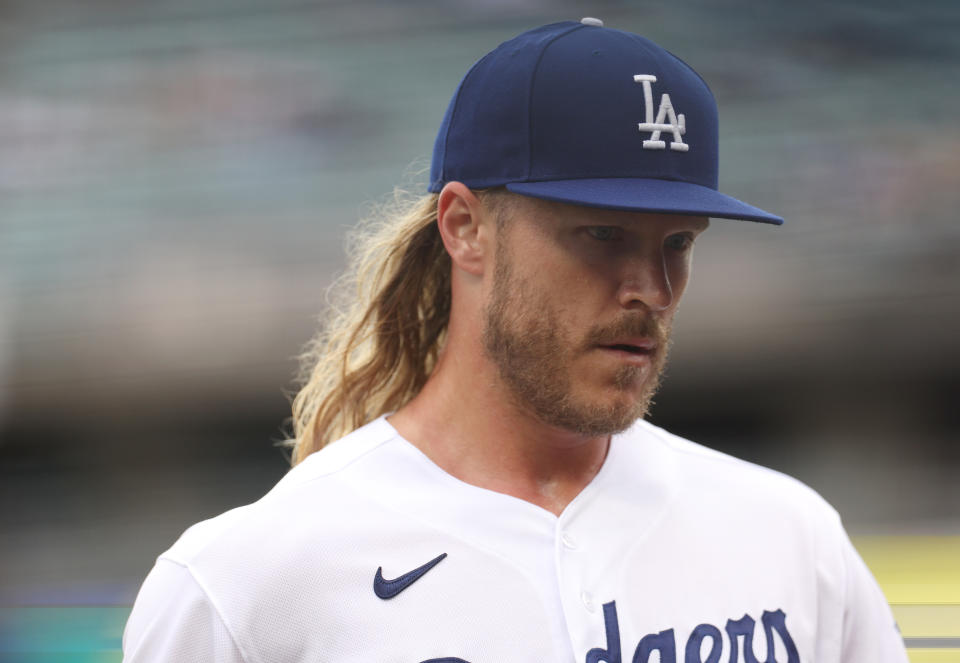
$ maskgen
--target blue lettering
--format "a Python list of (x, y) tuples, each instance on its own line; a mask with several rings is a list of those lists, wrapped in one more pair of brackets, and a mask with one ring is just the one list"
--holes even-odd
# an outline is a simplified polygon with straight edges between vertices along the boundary
[[(700, 624), (695, 628), (687, 642), (685, 650), (685, 663), (718, 663), (721, 655), (722, 647), (722, 634), (718, 628), (709, 624)], [(701, 652), (703, 640), (707, 637), (711, 637), (711, 648), (706, 660), (701, 660)]]
[(737, 620), (728, 619), (726, 626), (726, 630), (730, 640), (730, 663), (738, 663), (739, 659), (738, 648), (738, 637), (743, 636), (743, 641), (744, 657), (745, 663), (759, 663), (755, 657), (753, 650), (753, 638), (755, 626), (755, 620), (746, 613), (741, 619)]
[(586, 663), (622, 663), (621, 654), (621, 646), (618, 619), (615, 602), (616, 601), (603, 604), (603, 609), (607, 643), (607, 649), (593, 648), (587, 654)]
[[(737, 620), (727, 619), (725, 629), (730, 646), (729, 663), (776, 663), (776, 637), (780, 641), (786, 654), (786, 660), (779, 663), (800, 663), (798, 649), (786, 625), (786, 614), (780, 609), (773, 611), (764, 611), (761, 619), (766, 642), (766, 659), (762, 662), (757, 659), (754, 650), (755, 620), (747, 614)], [(714, 625), (703, 623), (694, 629), (687, 640), (684, 652), (684, 663), (720, 663), (723, 647), (723, 633)], [(603, 605), (603, 609), (606, 637), (606, 648), (592, 648), (587, 652), (586, 663), (622, 663), (620, 632), (616, 604), (613, 600)], [(677, 663), (676, 654), (677, 643), (674, 630), (670, 628), (659, 632), (646, 635), (641, 639), (630, 663), (648, 663), (654, 651), (658, 651), (659, 663)], [(703, 644), (709, 637), (710, 643), (709, 650), (703, 658)]]
[[(778, 634), (787, 654), (787, 663), (799, 663), (799, 657), (797, 648), (785, 624), (785, 613), (779, 609), (773, 612), (764, 611), (762, 619), (767, 648), (766, 663), (776, 663), (775, 651), (774, 632)], [(743, 635), (744, 663), (760, 663), (755, 656), (753, 646), (753, 639), (755, 627), (755, 620), (745, 614), (740, 620), (728, 620), (726, 627), (731, 643), (731, 650), (730, 663), (735, 663), (739, 660), (738, 653), (738, 637)]]
[(799, 656), (797, 648), (785, 624), (786, 615), (781, 609), (771, 612), (765, 610), (762, 616), (762, 621), (767, 641), (767, 663), (775, 663), (773, 632), (776, 631), (780, 638), (786, 650), (788, 659), (786, 663), (799, 663)]
[(676, 663), (675, 640), (673, 629), (668, 629), (655, 634), (650, 634), (643, 637), (640, 642), (633, 656), (632, 663), (647, 663), (651, 653), (655, 650), (659, 651), (660, 663)]

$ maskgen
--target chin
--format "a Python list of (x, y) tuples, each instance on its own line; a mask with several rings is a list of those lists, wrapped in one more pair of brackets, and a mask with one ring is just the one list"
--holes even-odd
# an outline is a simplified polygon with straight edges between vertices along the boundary
[(541, 413), (541, 418), (547, 423), (569, 432), (592, 437), (610, 435), (622, 432), (630, 427), (639, 419), (645, 416), (649, 399), (632, 395), (625, 397), (622, 393), (615, 397), (597, 402), (568, 403), (557, 407), (546, 413)]

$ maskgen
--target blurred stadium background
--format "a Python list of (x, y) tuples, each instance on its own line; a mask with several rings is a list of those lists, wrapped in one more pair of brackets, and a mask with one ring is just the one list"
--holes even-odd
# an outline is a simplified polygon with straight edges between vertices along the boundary
[(0, 11), (0, 661), (119, 661), (120, 632), (136, 590), (155, 559), (189, 524), (260, 497), (285, 471), (287, 461), (277, 447), (298, 351), (312, 333), (332, 276), (341, 268), (345, 230), (398, 183), (422, 187), (435, 133), (450, 94), (469, 64), (497, 43), (535, 24), (590, 15), (651, 37), (694, 65), (711, 84), (721, 108), (721, 189), (788, 218), (782, 229), (719, 220), (698, 246), (694, 282), (679, 320), (673, 361), (653, 421), (700, 442), (785, 471), (809, 483), (836, 506), (893, 604), (914, 661), (960, 661), (960, 373), (960, 138), (958, 86), (960, 6), (950, 0), (786, 3), (721, 0), (574, 3), (544, 0), (327, 0), (165, 0), (152, 2), (3, 0)]

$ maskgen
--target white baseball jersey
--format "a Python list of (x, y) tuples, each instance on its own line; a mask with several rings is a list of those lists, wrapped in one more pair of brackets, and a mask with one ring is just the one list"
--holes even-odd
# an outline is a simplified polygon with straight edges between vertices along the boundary
[(143, 585), (124, 633), (125, 662), (193, 661), (232, 663), (513, 663), (720, 663), (906, 663), (905, 650), (884, 597), (847, 538), (836, 512), (809, 488), (786, 476), (701, 447), (641, 421), (613, 439), (602, 470), (559, 516), (519, 499), (466, 484), (444, 472), (381, 418), (305, 459), (262, 499), (192, 527), (158, 561)]

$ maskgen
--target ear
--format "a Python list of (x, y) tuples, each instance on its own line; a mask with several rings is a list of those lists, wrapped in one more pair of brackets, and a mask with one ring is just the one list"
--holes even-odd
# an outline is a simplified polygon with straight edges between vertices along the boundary
[(460, 182), (449, 182), (443, 187), (438, 199), (437, 222), (443, 243), (455, 266), (471, 274), (480, 275), (483, 271), (483, 260), (486, 249), (483, 205), (471, 190)]

